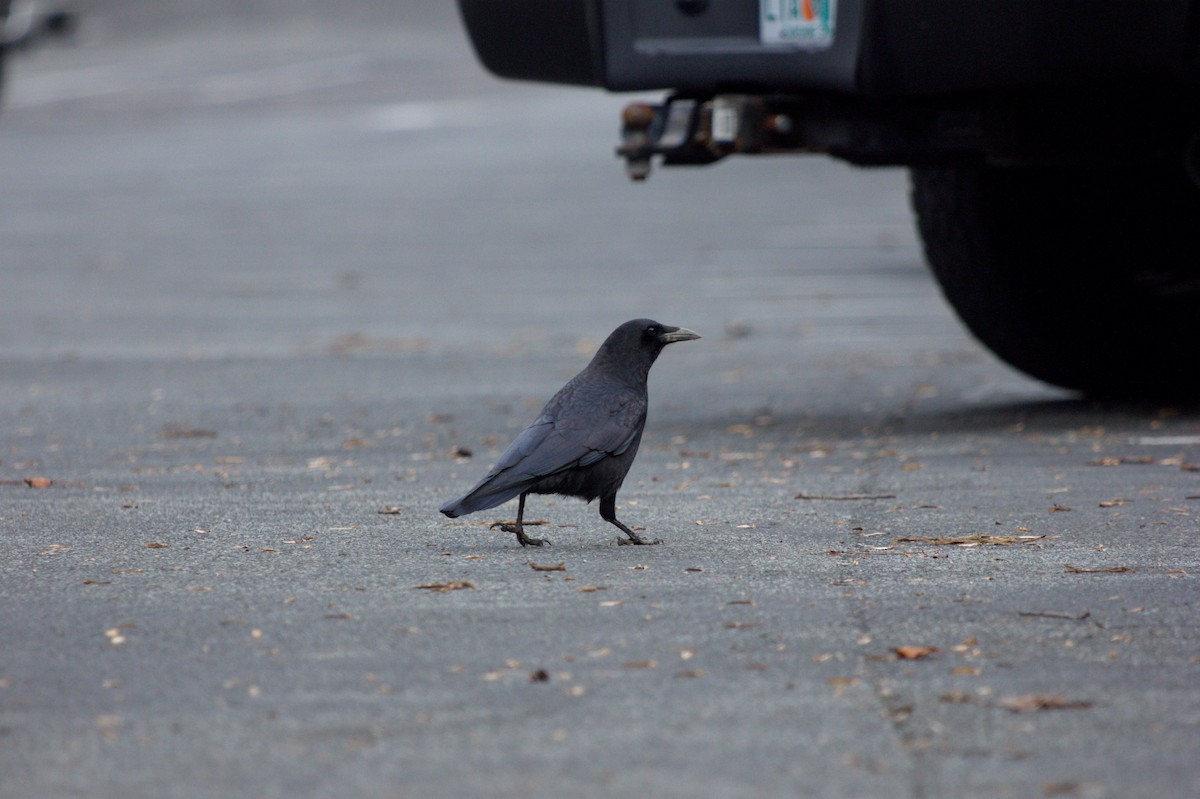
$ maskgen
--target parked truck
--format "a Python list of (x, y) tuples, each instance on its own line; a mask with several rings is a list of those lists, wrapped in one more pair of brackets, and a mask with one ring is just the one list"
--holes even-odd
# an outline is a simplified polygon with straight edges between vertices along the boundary
[(1200, 3), (1189, 0), (709, 0), (458, 0), (474, 50), (489, 71), (508, 78), (602, 87), (613, 92), (665, 89), (661, 103), (631, 103), (623, 113), (618, 150), (634, 180), (645, 180), (654, 166), (709, 164), (731, 155), (819, 153), (864, 166), (907, 166), (911, 177), (911, 199), (928, 263), (949, 302), (975, 336), (1006, 362), (1046, 382), (1096, 395), (1143, 399), (1200, 397)]

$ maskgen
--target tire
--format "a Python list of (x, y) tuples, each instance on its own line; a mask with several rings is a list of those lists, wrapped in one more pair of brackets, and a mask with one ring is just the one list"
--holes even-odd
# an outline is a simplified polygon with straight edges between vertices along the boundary
[(1177, 169), (1090, 169), (969, 166), (913, 167), (911, 197), (927, 259), (949, 303), (976, 338), (1009, 364), (1048, 383), (1096, 395), (1132, 399), (1188, 399), (1200, 397), (1200, 193), (1181, 167)]

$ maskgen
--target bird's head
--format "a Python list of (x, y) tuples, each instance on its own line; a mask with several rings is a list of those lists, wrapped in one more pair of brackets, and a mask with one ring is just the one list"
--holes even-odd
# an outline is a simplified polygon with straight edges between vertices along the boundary
[(621, 325), (610, 334), (597, 353), (595, 361), (616, 364), (623, 364), (630, 368), (643, 367), (639, 370), (644, 375), (666, 345), (677, 342), (699, 339), (700, 335), (689, 329), (667, 325), (650, 319), (635, 319)]

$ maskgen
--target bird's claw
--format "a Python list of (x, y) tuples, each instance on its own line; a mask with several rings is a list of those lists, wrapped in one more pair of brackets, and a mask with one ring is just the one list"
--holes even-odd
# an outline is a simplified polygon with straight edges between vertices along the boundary
[(648, 540), (632, 534), (630, 534), (628, 538), (618, 538), (617, 543), (620, 545), (657, 545), (663, 543), (661, 539)]
[(529, 546), (536, 546), (551, 545), (550, 539), (541, 539), (528, 536), (524, 533), (522, 526), (507, 522), (496, 522), (489, 525), (490, 529), (494, 529), (498, 528), (504, 532), (515, 534), (519, 543), (524, 547)]

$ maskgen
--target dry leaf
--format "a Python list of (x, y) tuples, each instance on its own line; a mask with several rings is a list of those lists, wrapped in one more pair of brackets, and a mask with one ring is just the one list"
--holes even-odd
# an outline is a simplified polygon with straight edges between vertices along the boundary
[(145, 544), (145, 548), (154, 549), (168, 548), (168, 544), (156, 542), (150, 542)]
[(578, 587), (577, 591), (584, 593), (589, 593), (599, 591), (607, 590), (607, 586), (594, 586), (591, 585), (587, 586), (582, 586)]
[(1155, 459), (1151, 456), (1107, 456), (1089, 462), (1089, 465), (1109, 467), (1130, 464), (1153, 464)]
[(944, 693), (939, 697), (939, 701), (946, 703), (975, 703), (976, 699), (973, 695), (962, 691), (954, 691)]
[(1102, 508), (1117, 507), (1127, 504), (1130, 501), (1126, 499), (1111, 499), (1113, 500), (1101, 501), (1098, 506)]
[(953, 668), (950, 672), (951, 675), (958, 676), (979, 676), (981, 673), (981, 668), (974, 666), (964, 665)]
[(36, 489), (45, 489), (50, 487), (54, 482), (49, 478), (38, 476), (32, 477), (24, 478), (24, 482), (28, 487)]
[(1071, 508), (1056, 503), (1048, 509), (1048, 512), (1054, 513), (1055, 512), (1068, 512), (1072, 510)]
[(1052, 694), (1029, 693), (1003, 698), (996, 701), (996, 706), (1015, 713), (1034, 712), (1044, 710), (1067, 709), (1083, 709), (1092, 707), (1092, 703), (1088, 701), (1068, 700), (1061, 696)]
[(647, 660), (643, 661), (632, 661), (621, 664), (622, 668), (631, 669), (652, 669), (657, 668), (658, 665), (656, 661), (652, 660)]
[(930, 655), (941, 651), (939, 647), (920, 645), (906, 645), (893, 648), (891, 651), (897, 655), (900, 659), (909, 660), (913, 660), (922, 659)]
[(468, 581), (462, 580), (438, 584), (428, 584), (420, 585), (413, 587), (416, 589), (428, 590), (432, 592), (447, 592), (465, 589), (475, 589), (475, 585)]
[(537, 564), (529, 561), (528, 564), (533, 570), (542, 572), (559, 571), (565, 571), (565, 562), (561, 562), (557, 564)]
[(1043, 539), (1047, 535), (999, 535), (977, 534), (973, 535), (946, 537), (906, 537), (895, 539), (895, 543), (925, 543), (937, 545), (954, 545), (967, 547), (984, 545), (995, 546), (1009, 546), (1019, 544), (1026, 544)]
[(178, 424), (166, 424), (161, 429), (160, 436), (166, 440), (199, 439), (216, 438), (219, 434), (212, 430), (188, 428)]
[(811, 495), (802, 492), (795, 495), (793, 499), (800, 500), (843, 501), (854, 501), (896, 499), (897, 494), (878, 494), (874, 495), (864, 494), (822, 495)]
[(1059, 612), (1041, 611), (1018, 611), (1018, 616), (1029, 617), (1036, 617), (1053, 618), (1077, 621), (1086, 620), (1090, 615), (1090, 611), (1086, 611), (1081, 614), (1073, 615)]
[(1078, 567), (1066, 564), (1064, 568), (1065, 573), (1082, 574), (1115, 573), (1127, 573), (1135, 571), (1132, 567), (1118, 566), (1113, 567), (1092, 569)]
[(386, 505), (376, 511), (378, 514), (389, 515), (400, 515), (403, 511), (402, 506)]

